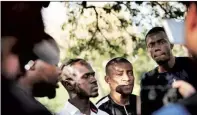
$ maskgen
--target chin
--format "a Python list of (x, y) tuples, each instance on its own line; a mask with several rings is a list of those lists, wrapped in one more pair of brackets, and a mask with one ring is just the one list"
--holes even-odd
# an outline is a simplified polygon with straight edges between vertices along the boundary
[(132, 93), (131, 91), (125, 92), (123, 90), (122, 95), (128, 95)]
[(167, 63), (170, 59), (166, 57), (167, 58), (155, 58), (155, 61), (160, 65)]
[(46, 84), (48, 85), (44, 84), (36, 84), (38, 85), (34, 86), (33, 91), (33, 96), (38, 97), (48, 97), (50, 99), (54, 98), (56, 95), (56, 89), (54, 85)]
[(93, 97), (93, 98), (98, 96), (100, 94), (97, 93), (95, 94), (93, 94), (89, 97)]

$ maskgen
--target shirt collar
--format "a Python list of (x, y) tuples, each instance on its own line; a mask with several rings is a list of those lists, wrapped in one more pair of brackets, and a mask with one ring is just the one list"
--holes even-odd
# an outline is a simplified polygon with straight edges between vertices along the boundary
[[(69, 110), (69, 113), (71, 113), (71, 115), (74, 115), (78, 113), (81, 113), (80, 110), (68, 101), (66, 102), (68, 103), (66, 103), (64, 108), (67, 110)], [(92, 112), (96, 114), (98, 113), (98, 110), (96, 106), (91, 102), (90, 103), (90, 109), (92, 114)]]

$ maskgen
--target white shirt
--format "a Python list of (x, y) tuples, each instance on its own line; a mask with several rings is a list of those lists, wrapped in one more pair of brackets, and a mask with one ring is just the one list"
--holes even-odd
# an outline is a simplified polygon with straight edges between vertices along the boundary
[[(82, 113), (81, 114), (80, 110), (73, 105), (68, 101), (68, 103), (67, 101), (63, 109), (58, 113), (56, 114), (59, 115), (86, 115)], [(97, 109), (95, 105), (91, 103), (91, 114), (89, 115), (109, 115), (107, 113), (101, 110), (98, 109), (98, 107)]]

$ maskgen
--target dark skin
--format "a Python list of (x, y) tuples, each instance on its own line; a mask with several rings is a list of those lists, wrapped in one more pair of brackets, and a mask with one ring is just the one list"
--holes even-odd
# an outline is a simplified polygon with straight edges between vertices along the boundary
[(110, 66), (109, 67), (109, 71), (106, 76), (105, 79), (105, 80), (109, 85), (111, 90), (110, 93), (111, 98), (118, 104), (123, 106), (129, 104), (129, 93), (130, 95), (133, 89), (134, 83), (133, 68), (131, 64), (129, 63), (121, 62), (123, 63), (114, 64)]
[(69, 94), (70, 97), (69, 102), (71, 103), (80, 110), (83, 114), (90, 115), (91, 111), (90, 110), (90, 102), (89, 98), (98, 96), (98, 88), (97, 81), (95, 78), (95, 73), (91, 66), (88, 64), (85, 65), (80, 63), (81, 62), (76, 62), (75, 64), (70, 66), (71, 65), (63, 67), (62, 77), (65, 78), (62, 82), (62, 83), (67, 90)]
[(172, 43), (171, 45), (170, 43), (165, 32), (161, 31), (159, 31), (159, 32), (151, 34), (147, 36), (146, 45), (147, 43), (147, 49), (153, 60), (156, 61), (156, 62), (159, 66), (158, 71), (162, 73), (162, 72), (166, 72), (172, 68), (174, 66), (175, 62), (175, 56), (173, 56), (172, 51), (171, 51), (173, 47)]
[[(18, 83), (22, 86), (27, 89), (29, 89), (30, 92), (32, 92), (32, 95), (40, 97), (48, 96), (50, 98), (54, 98), (56, 93), (55, 90), (57, 87), (57, 83), (59, 79), (61, 72), (56, 66), (52, 65), (49, 64), (41, 60), (36, 60), (35, 64), (31, 69), (26, 72), (24, 76), (19, 78)], [(38, 87), (38, 86), (42, 86), (43, 87)]]

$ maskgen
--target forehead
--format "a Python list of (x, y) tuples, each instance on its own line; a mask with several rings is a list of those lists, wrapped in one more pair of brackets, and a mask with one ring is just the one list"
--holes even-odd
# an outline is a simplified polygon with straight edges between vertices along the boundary
[(84, 65), (84, 64), (77, 63), (73, 64), (75, 65), (69, 66), (64, 67), (63, 72), (63, 73), (68, 74), (69, 74), (76, 77), (80, 77), (87, 73), (94, 72), (94, 71), (90, 65), (88, 64)]
[(160, 31), (156, 33), (153, 33), (147, 36), (147, 44), (151, 42), (156, 42), (157, 40), (164, 39), (168, 40), (166, 33), (164, 31)]
[(133, 68), (131, 64), (126, 62), (122, 62), (120, 63), (116, 63), (112, 65), (112, 70), (117, 71), (122, 71), (129, 70), (133, 70)]

